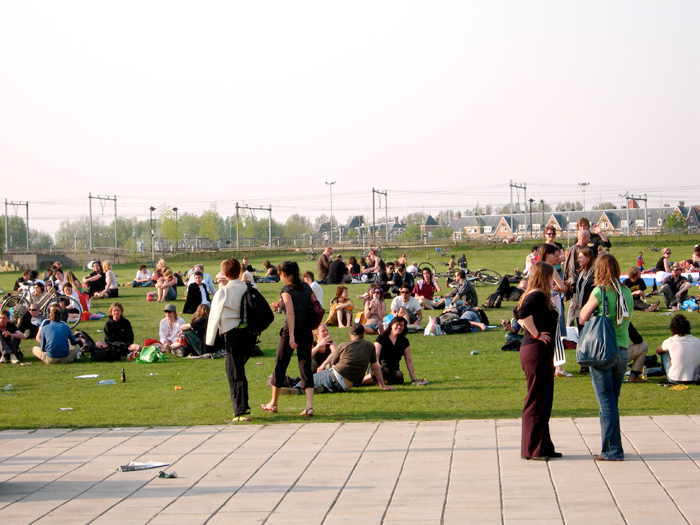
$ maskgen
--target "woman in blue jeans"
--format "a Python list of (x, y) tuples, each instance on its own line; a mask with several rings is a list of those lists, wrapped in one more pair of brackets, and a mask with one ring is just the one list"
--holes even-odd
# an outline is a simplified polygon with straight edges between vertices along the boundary
[(602, 448), (600, 454), (593, 454), (595, 461), (624, 461), (624, 452), (622, 447), (618, 403), (621, 387), (628, 363), (630, 313), (633, 308), (633, 300), (630, 290), (620, 284), (620, 269), (616, 258), (606, 252), (598, 256), (595, 265), (595, 288), (586, 304), (582, 308), (579, 319), (581, 323), (587, 322), (602, 302), (602, 294), (604, 290), (608, 316), (614, 325), (618, 350), (617, 358), (612, 363), (602, 366), (590, 367), (590, 373), (594, 390), (600, 407), (599, 415), (601, 426)]

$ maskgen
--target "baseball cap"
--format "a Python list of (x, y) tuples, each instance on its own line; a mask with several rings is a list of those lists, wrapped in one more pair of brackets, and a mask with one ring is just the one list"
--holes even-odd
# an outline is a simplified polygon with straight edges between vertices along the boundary
[(360, 323), (356, 323), (351, 327), (350, 332), (351, 335), (364, 335), (365, 331), (364, 326)]
[(166, 305), (164, 309), (165, 312), (177, 312), (176, 307), (173, 303)]

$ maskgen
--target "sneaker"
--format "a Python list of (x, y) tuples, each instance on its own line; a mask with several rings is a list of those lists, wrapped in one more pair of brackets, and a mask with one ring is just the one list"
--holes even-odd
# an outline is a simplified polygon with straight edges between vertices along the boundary
[(0, 359), (0, 363), (7, 363), (7, 359), (6, 359), (5, 355), (1, 355), (3, 356)]
[(13, 353), (10, 358), (12, 364), (17, 364), (20, 362), (16, 355)]

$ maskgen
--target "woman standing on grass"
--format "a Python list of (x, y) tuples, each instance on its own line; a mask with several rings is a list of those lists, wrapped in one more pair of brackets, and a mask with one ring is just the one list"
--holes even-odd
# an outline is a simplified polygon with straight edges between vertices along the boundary
[[(562, 295), (568, 291), (568, 286), (563, 280), (556, 267), (560, 259), (560, 250), (558, 245), (552, 241), (542, 244), (538, 251), (538, 260), (546, 263), (552, 266), (554, 270), (552, 277), (553, 279), (551, 290), (551, 300), (558, 314), (559, 329), (561, 334), (566, 334), (566, 328), (565, 319), (563, 314), (564, 310)], [(565, 370), (563, 366), (566, 360), (563, 345), (559, 346), (558, 353), (555, 347), (555, 360), (558, 363), (555, 368), (555, 377), (572, 377), (572, 375)], [(550, 231), (550, 240), (552, 238)]]
[(233, 422), (251, 421), (248, 391), (248, 383), (245, 371), (245, 364), (252, 354), (256, 338), (247, 328), (240, 329), (241, 317), (240, 309), (243, 297), (247, 290), (247, 284), (238, 279), (242, 271), (241, 264), (235, 259), (226, 259), (220, 264), (220, 269), (227, 281), (226, 285), (221, 286), (212, 299), (212, 303), (206, 327), (206, 344), (212, 347), (216, 346), (219, 335), (224, 337), (226, 352), (226, 370), (233, 407)]
[(628, 361), (630, 313), (633, 308), (633, 300), (630, 290), (619, 283), (620, 271), (616, 258), (608, 253), (601, 253), (595, 263), (595, 288), (592, 292), (590, 298), (581, 311), (580, 322), (587, 322), (602, 302), (602, 294), (604, 289), (608, 315), (614, 326), (618, 348), (616, 359), (608, 365), (590, 367), (590, 373), (594, 390), (600, 407), (599, 416), (601, 427), (602, 446), (600, 454), (593, 454), (595, 461), (622, 461), (624, 457), (621, 438), (618, 403), (622, 383), (626, 372)]
[(547, 461), (551, 458), (561, 457), (561, 453), (556, 452), (550, 436), (549, 425), (553, 400), (554, 374), (554, 341), (557, 330), (558, 315), (552, 304), (551, 297), (554, 271), (552, 265), (539, 261), (531, 270), (526, 290), (513, 312), (516, 320), (525, 331), (520, 350), (520, 362), (526, 377), (527, 389), (522, 416), (521, 455), (522, 459)]
[(277, 403), (292, 354), (296, 349), (301, 377), (301, 387), (306, 393), (306, 407), (299, 415), (311, 418), (314, 414), (313, 405), (314, 384), (311, 366), (311, 348), (313, 339), (312, 330), (311, 302), (313, 292), (309, 285), (301, 281), (298, 264), (292, 261), (285, 261), (278, 266), (278, 273), (285, 286), (281, 289), (281, 298), (280, 307), (285, 313), (285, 322), (280, 334), (280, 338), (277, 351), (271, 399), (269, 403), (261, 405), (261, 409), (271, 413), (276, 413), (278, 409)]

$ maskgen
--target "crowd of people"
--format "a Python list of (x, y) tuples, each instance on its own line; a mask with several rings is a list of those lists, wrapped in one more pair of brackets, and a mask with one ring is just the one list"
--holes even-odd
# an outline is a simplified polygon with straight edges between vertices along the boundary
[[(128, 287), (155, 289), (153, 300), (165, 304), (156, 339), (144, 341), (178, 357), (220, 352), (224, 355), (234, 421), (250, 421), (251, 415), (245, 366), (256, 346), (256, 335), (247, 330), (240, 304), (250, 285), (281, 283), (279, 310), (284, 316), (270, 382), (271, 398), (259, 408), (271, 414), (277, 413), (280, 394), (305, 395), (306, 402), (300, 416), (314, 417), (314, 394), (343, 392), (365, 385), (376, 385), (387, 391), (405, 382), (402, 359), (412, 385), (427, 384), (416, 376), (408, 333), (421, 330), (425, 315), (437, 315), (438, 323), (466, 322), (466, 331), (485, 331), (484, 315), (476, 290), (465, 274), (466, 256), (449, 259), (450, 274), (445, 291), (430, 269), (408, 261), (405, 254), (392, 261), (382, 260), (379, 250), (370, 250), (365, 257), (345, 259), (328, 245), (317, 262), (317, 275), (310, 271), (302, 274), (297, 263), (289, 260), (276, 266), (266, 259), (257, 273), (246, 258), (223, 260), (214, 279), (198, 264), (183, 273), (174, 272), (162, 258), (151, 271), (143, 264)], [(629, 383), (645, 383), (644, 364), (651, 348), (631, 323), (632, 312), (653, 312), (660, 309), (660, 301), (647, 301), (655, 295), (662, 296), (667, 310), (679, 310), (687, 299), (693, 281), (682, 274), (700, 268), (700, 248), (696, 246), (692, 258), (679, 262), (671, 261), (671, 249), (665, 247), (654, 269), (645, 271), (642, 252), (622, 280), (618, 261), (610, 252), (611, 242), (584, 218), (578, 221), (577, 242), (566, 251), (556, 240), (556, 229), (547, 226), (544, 240), (526, 256), (525, 271), (504, 276), (495, 291), (501, 299), (516, 302), (511, 321), (501, 320), (509, 349), (518, 349), (527, 389), (522, 416), (521, 458), (529, 460), (547, 460), (562, 456), (555, 448), (549, 428), (556, 377), (572, 377), (564, 368), (566, 343), (599, 313), (603, 299), (615, 330), (618, 352), (614, 363), (579, 370), (589, 374), (600, 409), (602, 445), (596, 461), (624, 460), (620, 431), (618, 400), (629, 367)], [(95, 261), (88, 264), (92, 271), (81, 280), (55, 262), (40, 279), (37, 271), (27, 271), (17, 280), (16, 288), (31, 282), (31, 306), (21, 320), (14, 324), (9, 312), (0, 310), (1, 362), (19, 363), (21, 341), (30, 337), (38, 343), (31, 352), (47, 365), (73, 362), (81, 349), (64, 320), (60, 304), (53, 305), (43, 314), (40, 305), (48, 290), (81, 300), (81, 294), (94, 300), (119, 298), (119, 285), (110, 261)], [(700, 340), (690, 334), (690, 324), (683, 314), (676, 314), (670, 321), (671, 336), (656, 349), (668, 383), (698, 382)], [(121, 303), (112, 302), (99, 345), (120, 344), (130, 352), (141, 351)], [(328, 308), (325, 323), (315, 326), (312, 303), (316, 301)], [(356, 298), (362, 303), (356, 308), (347, 285), (366, 283), (368, 290)], [(183, 314), (193, 315), (189, 323), (179, 315), (176, 303), (179, 287), (185, 288)], [(347, 341), (333, 341), (327, 326), (347, 329)], [(297, 356), (299, 378), (286, 375), (294, 352)], [(335, 286), (333, 297), (325, 304), (323, 284)], [(650, 293), (645, 277), (653, 282)]]

